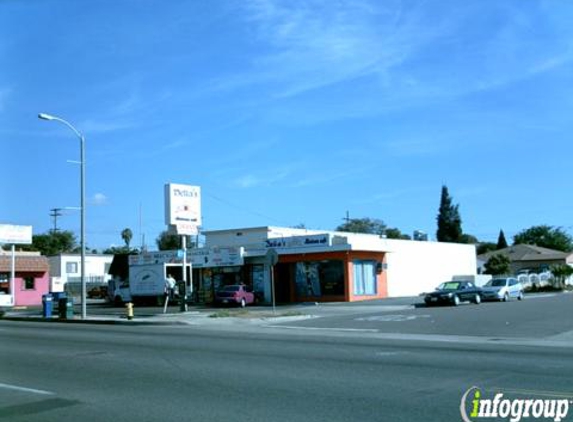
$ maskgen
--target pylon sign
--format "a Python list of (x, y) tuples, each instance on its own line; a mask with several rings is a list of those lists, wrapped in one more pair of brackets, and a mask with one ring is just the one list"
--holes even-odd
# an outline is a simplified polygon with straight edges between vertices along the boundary
[(0, 244), (32, 244), (32, 226), (11, 225), (5, 224), (0, 224)]
[(199, 186), (194, 186), (170, 183), (165, 185), (165, 221), (168, 226), (174, 226), (180, 235), (191, 234), (196, 234), (201, 223), (201, 190)]

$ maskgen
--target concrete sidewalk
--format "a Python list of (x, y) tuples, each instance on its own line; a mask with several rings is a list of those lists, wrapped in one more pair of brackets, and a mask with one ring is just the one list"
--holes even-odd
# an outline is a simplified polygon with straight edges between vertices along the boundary
[(164, 314), (163, 308), (139, 307), (134, 307), (134, 316), (131, 320), (127, 318), (125, 309), (108, 307), (97, 308), (98, 303), (88, 302), (87, 316), (84, 320), (80, 316), (79, 305), (74, 306), (74, 317), (70, 319), (62, 319), (58, 317), (58, 311), (54, 310), (51, 317), (43, 318), (41, 307), (13, 309), (6, 310), (2, 319), (12, 321), (42, 322), (51, 323), (115, 324), (136, 325), (171, 325), (234, 324), (238, 322), (254, 324), (332, 316), (356, 314), (365, 312), (394, 311), (412, 308), (418, 298), (396, 298), (362, 302), (300, 303), (276, 306), (274, 312), (272, 306), (255, 306), (244, 308), (228, 308), (200, 306), (189, 306), (187, 312), (180, 312), (178, 308), (173, 306), (168, 308), (168, 312)]

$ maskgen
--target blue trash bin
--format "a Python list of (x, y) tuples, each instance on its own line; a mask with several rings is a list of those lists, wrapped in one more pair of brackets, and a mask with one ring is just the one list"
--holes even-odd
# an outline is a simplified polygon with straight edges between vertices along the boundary
[(44, 318), (50, 318), (52, 317), (53, 307), (53, 296), (50, 294), (45, 294), (43, 295), (42, 296), (42, 300), (43, 312), (42, 314)]

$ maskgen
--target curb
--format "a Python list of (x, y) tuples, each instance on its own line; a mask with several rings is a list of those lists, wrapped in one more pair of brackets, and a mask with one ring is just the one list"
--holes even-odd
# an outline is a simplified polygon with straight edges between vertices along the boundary
[(31, 317), (5, 316), (0, 319), (1, 320), (20, 322), (33, 322), (50, 323), (73, 324), (111, 325), (128, 325), (132, 326), (159, 325), (188, 325), (187, 323), (180, 321), (170, 321), (144, 320), (110, 319), (65, 319), (53, 318)]

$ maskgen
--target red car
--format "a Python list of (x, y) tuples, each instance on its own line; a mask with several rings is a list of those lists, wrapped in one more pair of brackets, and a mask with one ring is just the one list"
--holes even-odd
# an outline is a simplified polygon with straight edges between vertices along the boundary
[(217, 291), (215, 297), (215, 304), (237, 304), (242, 307), (244, 307), (248, 304), (254, 303), (255, 299), (254, 293), (247, 286), (243, 285), (228, 285)]

